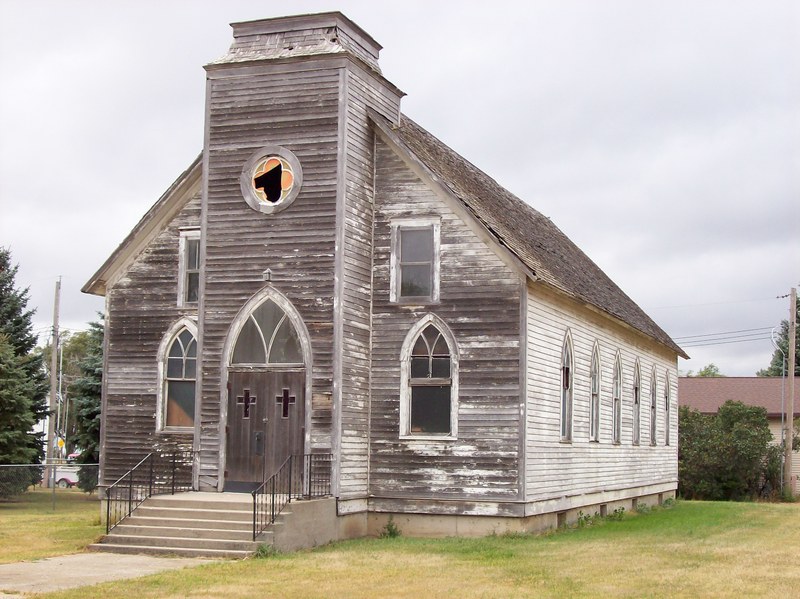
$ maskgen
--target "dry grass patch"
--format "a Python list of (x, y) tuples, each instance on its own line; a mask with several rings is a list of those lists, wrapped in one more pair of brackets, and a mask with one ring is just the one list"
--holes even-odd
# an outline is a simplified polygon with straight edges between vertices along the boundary
[(97, 498), (75, 489), (56, 491), (56, 509), (53, 511), (52, 490), (39, 488), (0, 502), (0, 563), (10, 563), (37, 559), (80, 551), (100, 537), (106, 531), (100, 523), (100, 504)]
[(404, 598), (601, 597), (740, 597), (792, 596), (800, 586), (800, 569), (791, 568), (800, 553), (800, 504), (761, 504), (682, 502), (673, 507), (642, 515), (627, 515), (621, 522), (602, 522), (577, 530), (561, 531), (545, 536), (512, 535), (472, 539), (369, 539), (336, 544), (315, 550), (257, 560), (221, 563), (51, 595), (59, 597), (134, 595), (138, 597), (266, 597), (303, 599), (325, 597), (355, 599), (381, 597)]

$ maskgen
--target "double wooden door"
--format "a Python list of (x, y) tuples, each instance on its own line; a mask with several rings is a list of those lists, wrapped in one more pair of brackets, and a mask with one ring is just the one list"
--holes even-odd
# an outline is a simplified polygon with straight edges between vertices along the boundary
[(229, 370), (226, 444), (225, 491), (251, 491), (275, 473), (290, 455), (299, 455), (304, 453), (305, 421), (305, 372), (301, 369), (269, 370)]

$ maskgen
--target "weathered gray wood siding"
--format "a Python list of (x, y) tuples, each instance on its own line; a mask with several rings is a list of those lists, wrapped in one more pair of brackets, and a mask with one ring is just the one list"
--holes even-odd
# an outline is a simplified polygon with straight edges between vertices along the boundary
[[(520, 277), (493, 252), (442, 198), (438, 196), (381, 140), (376, 142), (374, 299), (373, 303), (371, 445), (370, 495), (389, 500), (382, 503), (388, 509), (421, 509), (413, 500), (427, 497), (433, 500), (424, 511), (461, 512), (468, 501), (501, 501), (519, 499), (519, 432), (521, 415), (520, 364), (520, 302), (524, 293)], [(460, 348), (459, 369), (458, 439), (451, 441), (428, 441), (399, 439), (400, 381), (400, 351), (404, 339), (411, 326), (430, 311), (449, 325)], [(423, 216), (441, 216), (440, 302), (426, 306), (390, 303), (390, 269), (391, 219)], [(484, 513), (500, 513), (497, 504)], [(434, 506), (437, 500), (454, 500)]]
[[(534, 284), (528, 286), (527, 309), (528, 330), (527, 335), (527, 440), (526, 489), (528, 502), (608, 491), (620, 491), (648, 485), (677, 484), (677, 357), (665, 348), (578, 304)], [(573, 430), (571, 443), (560, 442), (562, 348), (567, 328), (571, 331), (574, 355), (573, 388)], [(595, 341), (600, 345), (600, 442), (590, 442), (590, 364)], [(621, 443), (612, 443), (612, 392), (613, 370), (618, 350), (622, 366), (622, 400)], [(633, 446), (633, 385), (635, 362), (639, 358), (641, 381), (640, 445)], [(657, 373), (657, 437), (655, 446), (650, 445), (650, 383), (654, 365)], [(668, 372), (671, 390), (670, 446), (665, 446), (664, 381)]]
[(372, 251), (374, 144), (374, 134), (368, 123), (367, 106), (390, 118), (396, 118), (399, 108), (399, 93), (356, 63), (350, 63), (345, 71), (343, 147), (343, 194), (344, 198), (340, 229), (341, 254), (338, 258), (342, 281), (339, 298), (341, 305), (341, 342), (340, 357), (341, 403), (339, 473), (339, 496), (343, 498), (367, 496), (369, 458), (368, 454), (370, 350)]
[(180, 228), (200, 225), (201, 198), (198, 192), (168, 225), (133, 262), (117, 280), (112, 282), (106, 293), (107, 323), (105, 346), (107, 365), (105, 375), (104, 421), (101, 453), (103, 480), (100, 484), (110, 484), (126, 472), (157, 445), (168, 446), (172, 445), (189, 450), (192, 445), (192, 434), (156, 433), (156, 415), (158, 386), (158, 348), (165, 334), (183, 316), (196, 318), (197, 308), (177, 308)]
[[(331, 393), (333, 332), (334, 248), (336, 233), (337, 170), (341, 62), (323, 59), (290, 63), (243, 64), (208, 70), (206, 165), (208, 185), (204, 221), (205, 247), (202, 336), (202, 385), (200, 486), (218, 486), (221, 443), (220, 380), (226, 360), (222, 350), (232, 321), (245, 302), (265, 285), (262, 272), (268, 268), (272, 270), (272, 285), (292, 302), (307, 326), (311, 339), (313, 362), (307, 375), (312, 377), (312, 397)], [(285, 147), (297, 155), (303, 169), (303, 186), (295, 202), (281, 213), (266, 215), (249, 208), (242, 195), (238, 181), (242, 169), (251, 154), (268, 143)], [(331, 411), (326, 402), (312, 403), (312, 449), (331, 450)]]

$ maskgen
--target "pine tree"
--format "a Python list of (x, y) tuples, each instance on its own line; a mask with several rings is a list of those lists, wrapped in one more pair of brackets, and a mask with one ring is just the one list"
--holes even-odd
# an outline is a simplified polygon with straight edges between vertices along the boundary
[[(18, 410), (16, 414), (7, 413), (2, 423), (3, 432), (13, 436), (19, 446), (6, 453), (0, 452), (0, 463), (39, 463), (44, 454), (43, 433), (34, 433), (32, 429), (33, 424), (45, 418), (48, 412), (45, 400), (48, 386), (40, 352), (35, 351), (37, 338), (33, 333), (32, 317), (35, 311), (27, 309), (28, 289), (17, 289), (15, 282), (18, 266), (11, 263), (11, 252), (5, 248), (0, 248), (0, 336), (4, 336), (3, 365), (6, 377), (0, 381), (4, 398), (9, 399), (8, 410)], [(6, 426), (17, 428), (7, 430)]]

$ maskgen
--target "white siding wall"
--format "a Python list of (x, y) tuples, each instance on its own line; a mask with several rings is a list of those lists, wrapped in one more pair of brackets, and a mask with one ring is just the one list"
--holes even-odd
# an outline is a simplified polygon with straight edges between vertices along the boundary
[[(640, 486), (677, 483), (677, 375), (676, 356), (630, 331), (576, 303), (546, 291), (534, 283), (528, 286), (527, 386), (526, 499), (531, 502), (606, 491), (620, 491)], [(560, 367), (563, 343), (567, 329), (571, 331), (574, 355), (572, 443), (560, 443)], [(592, 351), (595, 341), (599, 343), (601, 364), (600, 442), (589, 442), (590, 381), (589, 376)], [(612, 444), (612, 392), (613, 370), (616, 352), (620, 352), (622, 368), (622, 399), (621, 444)], [(633, 446), (633, 379), (636, 359), (640, 362), (641, 382), (640, 446)], [(657, 374), (657, 428), (656, 445), (651, 447), (650, 428), (650, 385), (653, 365)], [(670, 385), (670, 446), (665, 446), (664, 383), (668, 372)]]

